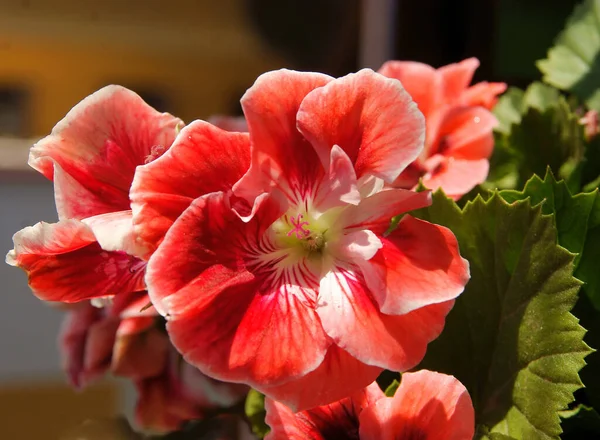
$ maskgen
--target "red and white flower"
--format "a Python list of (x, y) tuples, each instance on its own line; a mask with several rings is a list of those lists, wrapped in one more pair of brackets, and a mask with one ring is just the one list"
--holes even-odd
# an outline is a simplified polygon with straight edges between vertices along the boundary
[(149, 106), (134, 92), (118, 86), (107, 86), (81, 101), (54, 128), (51, 134), (35, 144), (30, 153), (29, 164), (53, 182), (59, 222), (52, 224), (42, 222), (17, 232), (13, 237), (14, 249), (7, 254), (6, 262), (27, 271), (30, 286), (36, 296), (44, 300), (70, 303), (95, 298), (111, 297), (117, 294), (145, 290), (144, 275), (145, 263), (139, 257), (147, 254), (147, 250), (134, 238), (129, 193), (136, 167), (152, 161), (170, 147), (182, 122), (169, 114), (158, 112)]
[(398, 61), (390, 61), (384, 64), (379, 71), (382, 75), (400, 80), (417, 104), (425, 117), (427, 128), (425, 147), (419, 156), (397, 179), (394, 186), (405, 188), (413, 188), (421, 178), (424, 185), (432, 189), (442, 188), (447, 195), (457, 199), (485, 180), (489, 169), (489, 158), (493, 151), (494, 141), (492, 129), (497, 125), (497, 120), (489, 110), (495, 105), (498, 95), (505, 91), (507, 84), (482, 82), (469, 86), (479, 62), (476, 58), (470, 58), (458, 63), (452, 64), (436, 69), (423, 63)]
[[(455, 236), (447, 229), (406, 215), (392, 233), (386, 234), (391, 217), (430, 204), (429, 192), (417, 193), (402, 189), (381, 190), (384, 183), (391, 183), (422, 152), (425, 125), (421, 114), (399, 82), (367, 70), (338, 79), (319, 74), (282, 70), (262, 75), (241, 100), (250, 134), (226, 132), (204, 122), (195, 122), (183, 130), (168, 154), (138, 171), (132, 190), (135, 232), (145, 240), (144, 245), (157, 248), (149, 260), (146, 281), (153, 304), (167, 319), (170, 338), (186, 360), (216, 379), (246, 383), (299, 410), (334, 401), (370, 384), (384, 368), (403, 371), (414, 366), (423, 358), (427, 344), (441, 333), (446, 315), (469, 278), (468, 263), (460, 257)], [(246, 151), (251, 144), (250, 169), (231, 190), (221, 188), (197, 198), (185, 209), (200, 187), (214, 186), (238, 172), (241, 162), (231, 151)], [(214, 183), (205, 178), (214, 169)]]
[(281, 403), (269, 399), (265, 399), (266, 423), (272, 428), (265, 440), (323, 440), (333, 438), (341, 440), (394, 440), (398, 439), (423, 440), (472, 440), (474, 433), (475, 419), (473, 406), (468, 392), (460, 382), (451, 376), (425, 370), (412, 373), (403, 373), (400, 385), (393, 397), (386, 397), (376, 383), (341, 400), (330, 404), (295, 413)]

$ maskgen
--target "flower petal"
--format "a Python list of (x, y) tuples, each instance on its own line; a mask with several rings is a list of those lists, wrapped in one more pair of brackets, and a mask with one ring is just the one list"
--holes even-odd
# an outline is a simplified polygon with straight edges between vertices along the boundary
[(489, 111), (481, 107), (457, 107), (449, 112), (444, 118), (440, 127), (438, 153), (461, 159), (475, 160), (489, 157), (492, 153), (494, 144), (493, 133), (493, 128), (497, 126), (498, 122), (494, 115)]
[(361, 200), (361, 195), (358, 189), (356, 176), (353, 165), (346, 153), (339, 146), (334, 145), (330, 152), (329, 170), (328, 174), (321, 180), (315, 191), (315, 197), (313, 200), (314, 208), (320, 212), (324, 212), (331, 208), (348, 204), (358, 205)]
[[(111, 353), (118, 321), (114, 319), (104, 320), (103, 314), (102, 310), (94, 307), (89, 302), (79, 304), (72, 309), (68, 311), (62, 323), (58, 340), (61, 354), (62, 366), (71, 385), (77, 388), (83, 387), (95, 379), (103, 375), (109, 366)], [(88, 339), (93, 328), (104, 321), (105, 326), (100, 325), (105, 331), (99, 333), (105, 336), (101, 338), (95, 338), (95, 344), (92, 349), (87, 347)], [(86, 360), (86, 354), (92, 358)]]
[(28, 274), (29, 284), (33, 292), (38, 298), (49, 301), (74, 302), (92, 298), (109, 296), (124, 292), (144, 290), (145, 286), (143, 278), (144, 272), (139, 260), (122, 252), (110, 252), (102, 250), (89, 226), (76, 220), (67, 220), (52, 224), (42, 222), (17, 232), (13, 238), (15, 248), (9, 252), (6, 259), (7, 263), (21, 268)]
[[(209, 290), (204, 288), (204, 283), (198, 283), (194, 292), (190, 290), (175, 293), (182, 298), (170, 303), (167, 329), (173, 343), (184, 355), (188, 361), (205, 373), (220, 380), (243, 382), (255, 387), (266, 386), (301, 376), (314, 369), (322, 362), (329, 342), (313, 309), (308, 307), (290, 291), (267, 293), (261, 291), (255, 282), (238, 283), (226, 287), (220, 286)], [(202, 294), (202, 304), (198, 299), (189, 310), (179, 315), (180, 302), (195, 300), (194, 296)], [(286, 350), (282, 351), (280, 346), (285, 346)]]
[(456, 238), (449, 229), (406, 215), (388, 237), (381, 238), (382, 247), (374, 257), (368, 260), (355, 260), (362, 270), (366, 283), (378, 304), (381, 312), (386, 314), (401, 315), (431, 304), (435, 304), (455, 299), (463, 290), (470, 277), (468, 261), (460, 256)]
[(441, 163), (434, 171), (423, 178), (422, 182), (424, 186), (433, 190), (440, 188), (450, 197), (457, 200), (472, 189), (478, 184), (484, 182), (487, 177), (489, 169), (489, 162), (487, 159), (475, 160), (461, 160), (450, 158)]
[(103, 250), (110, 251), (123, 251), (130, 255), (141, 257), (147, 253), (147, 249), (141, 245), (134, 234), (132, 215), (132, 211), (128, 210), (124, 211), (112, 212), (91, 217), (81, 220), (90, 227), (100, 246)]
[(444, 326), (445, 317), (453, 305), (453, 301), (428, 306), (400, 316), (382, 314), (361, 280), (356, 275), (345, 269), (338, 267), (327, 274), (321, 281), (317, 311), (326, 332), (336, 344), (364, 363), (395, 371), (404, 371), (413, 367), (421, 361), (425, 353), (427, 344), (440, 334)]
[(136, 318), (128, 318), (121, 321), (117, 330), (115, 343), (112, 352), (111, 370), (114, 375), (131, 378), (136, 380), (159, 375), (166, 365), (170, 344), (166, 334), (152, 325), (157, 321), (152, 317), (138, 317)]
[(349, 206), (343, 213), (338, 225), (340, 228), (344, 228), (346, 232), (368, 229), (378, 235), (382, 235), (389, 228), (392, 217), (400, 214), (431, 205), (431, 193), (428, 191), (417, 192), (403, 189), (387, 189), (377, 193), (370, 197), (361, 201), (358, 206)]
[(415, 102), (426, 119), (437, 104), (438, 96), (440, 92), (441, 82), (436, 70), (432, 67), (426, 64), (418, 62), (402, 61), (387, 61), (377, 72), (387, 77), (399, 80)]
[(358, 230), (343, 235), (336, 243), (332, 243), (334, 247), (332, 251), (336, 257), (348, 262), (361, 261), (370, 260), (378, 251), (382, 246), (381, 239), (371, 231), (367, 230)]
[[(234, 187), (237, 195), (250, 201), (271, 187), (276, 186), (291, 200), (301, 198), (312, 189), (313, 184), (323, 171), (313, 148), (296, 129), (296, 117), (301, 104), (309, 92), (328, 83), (332, 78), (323, 74), (282, 70), (262, 74), (242, 98), (241, 102), (248, 125), (252, 147), (252, 163), (246, 175)], [(327, 149), (327, 155), (333, 143)]]
[(461, 101), (463, 105), (474, 106), (481, 106), (489, 110), (491, 110), (495, 105), (498, 99), (498, 95), (502, 94), (507, 88), (507, 83), (491, 82), (493, 83), (485, 82), (480, 82), (468, 88), (461, 96)]
[(353, 393), (357, 392), (366, 387), (376, 379), (383, 370), (380, 368), (363, 363), (336, 345), (331, 345), (323, 361), (319, 367), (302, 377), (274, 387), (260, 387), (259, 390), (272, 399), (282, 402), (294, 412), (304, 410), (331, 403), (344, 398)]
[(240, 179), (249, 167), (250, 151), (248, 133), (230, 133), (215, 127), (204, 121), (194, 121), (182, 130), (170, 149), (161, 157), (147, 165), (138, 167), (131, 189), (131, 203), (134, 214), (135, 231), (152, 253), (162, 240), (166, 232), (176, 219), (190, 204), (194, 199), (210, 192), (230, 190), (235, 182)]
[(425, 370), (412, 373), (403, 373), (400, 385), (393, 398), (383, 398), (366, 408), (359, 416), (360, 440), (392, 440), (400, 438), (417, 438), (443, 440), (471, 440), (475, 432), (475, 420), (473, 404), (465, 387), (452, 376)]
[(271, 428), (270, 433), (266, 435), (265, 440), (344, 439), (358, 438), (358, 424), (359, 416), (363, 409), (385, 396), (375, 381), (366, 388), (360, 390), (345, 398), (330, 404), (295, 413), (283, 404), (269, 398), (265, 399), (266, 416), (265, 421)]
[(314, 369), (321, 363), (330, 342), (324, 333), (313, 307), (316, 295), (310, 285), (302, 284), (302, 276), (289, 281), (284, 277), (275, 277), (275, 268), (265, 261), (262, 271), (252, 268), (255, 275), (248, 270), (247, 264), (257, 265), (256, 258), (261, 256), (261, 224), (271, 225), (269, 207), (266, 203), (247, 224), (230, 208), (224, 193), (213, 193), (196, 200), (173, 225), (148, 265), (147, 278), (149, 293), (157, 309), (168, 316), (167, 329), (173, 343), (187, 360), (206, 374), (221, 380), (243, 382), (253, 385), (272, 385), (301, 376)]
[[(123, 319), (129, 318), (146, 317), (157, 317), (158, 315), (157, 311), (151, 304), (147, 291), (138, 291), (134, 292), (124, 292), (112, 298), (109, 310), (112, 315), (117, 316)], [(140, 324), (149, 321), (136, 320), (130, 321), (130, 323), (136, 323), (136, 325), (128, 328), (130, 332), (138, 332), (145, 329)]]
[(54, 165), (58, 164), (66, 174), (92, 197), (80, 199), (72, 195), (82, 192), (81, 188), (73, 190), (64, 187), (69, 179), (62, 179), (56, 182), (56, 191), (62, 194), (59, 209), (59, 218), (73, 218), (80, 219), (112, 211), (129, 210), (129, 189), (137, 165), (144, 164), (147, 158), (153, 154), (153, 148), (168, 149), (175, 137), (177, 127), (182, 121), (166, 113), (160, 113), (149, 106), (135, 93), (120, 86), (107, 86), (86, 98), (74, 107), (54, 128), (51, 134), (35, 144), (30, 153), (29, 164), (50, 179), (54, 179)]
[(437, 72), (441, 79), (441, 84), (442, 102), (449, 104), (457, 104), (461, 95), (467, 88), (471, 82), (475, 71), (479, 66), (479, 62), (477, 58), (472, 57), (464, 60), (458, 63), (449, 64), (438, 69)]
[(298, 128), (314, 147), (327, 169), (331, 148), (338, 144), (348, 155), (355, 165), (356, 174), (359, 179), (364, 175), (374, 175), (389, 183), (396, 179), (402, 170), (417, 158), (423, 148), (425, 133), (425, 124), (423, 116), (409, 95), (398, 81), (387, 78), (368, 69), (364, 69), (356, 73), (334, 80), (325, 86), (314, 90), (303, 101), (298, 114)]

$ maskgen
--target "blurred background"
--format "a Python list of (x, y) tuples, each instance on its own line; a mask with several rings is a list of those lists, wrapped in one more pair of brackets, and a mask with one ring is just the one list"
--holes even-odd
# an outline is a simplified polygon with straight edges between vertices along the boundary
[[(115, 83), (133, 89), (158, 110), (171, 112), (186, 121), (218, 114), (240, 114), (239, 98), (261, 72), (283, 67), (322, 71), (337, 77), (366, 66), (376, 69), (387, 59), (417, 60), (439, 67), (475, 55), (482, 62), (475, 79), (498, 80), (521, 86), (540, 76), (533, 62), (543, 57), (577, 0), (169, 0), (0, 0), (0, 249), (3, 254), (12, 248), (11, 234), (40, 220), (56, 221), (52, 185), (26, 166), (28, 149), (38, 139), (47, 134), (72, 106), (104, 85)], [(66, 387), (55, 342), (63, 313), (32, 297), (22, 271), (0, 263), (0, 439), (55, 439), (61, 431), (88, 417), (110, 415), (129, 410), (133, 396), (120, 382), (105, 381), (79, 394)]]

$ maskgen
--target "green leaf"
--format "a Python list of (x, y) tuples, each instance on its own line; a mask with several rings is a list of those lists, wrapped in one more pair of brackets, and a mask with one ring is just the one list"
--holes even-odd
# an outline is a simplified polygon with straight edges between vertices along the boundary
[[(600, 169), (593, 154), (596, 150), (600, 160), (600, 147), (586, 150), (587, 144), (584, 134), (584, 128), (580, 121), (580, 116), (557, 90), (545, 84), (533, 82), (525, 92), (512, 88), (501, 97), (494, 110), (500, 124), (495, 133), (495, 147), (490, 162), (490, 172), (487, 180), (482, 186), (489, 190), (498, 188), (502, 189), (521, 188), (533, 173), (540, 175), (544, 173), (547, 166), (551, 167), (556, 174), (567, 180), (570, 188), (578, 192), (581, 186), (597, 178), (600, 173)], [(585, 155), (593, 155), (586, 161)]]
[(518, 125), (521, 121), (522, 117), (530, 108), (534, 108), (542, 112), (546, 111), (557, 103), (559, 96), (559, 90), (540, 82), (534, 82), (524, 91), (516, 87), (510, 87), (499, 99), (493, 110), (493, 112), (499, 122), (496, 131), (504, 134), (509, 135), (512, 129), (512, 125)]
[(467, 387), (475, 405), (478, 438), (500, 439), (502, 435), (519, 439), (558, 439), (561, 432), (559, 411), (564, 410), (573, 399), (573, 392), (582, 386), (578, 374), (590, 349), (583, 341), (585, 331), (571, 313), (581, 282), (572, 276), (574, 255), (556, 244), (556, 228), (551, 216), (542, 215), (541, 206), (532, 207), (528, 200), (508, 203), (495, 193), (486, 202), (479, 196), (462, 210), (438, 190), (430, 207), (418, 213), (425, 219), (448, 227), (457, 235), (462, 255), (470, 261), (471, 280), (448, 316), (445, 329), (441, 336), (430, 344), (425, 359), (419, 367), (454, 375)]
[(582, 193), (572, 196), (564, 181), (557, 182), (552, 173), (548, 170), (543, 181), (536, 174), (529, 180), (522, 191), (504, 190), (499, 193), (508, 203), (529, 198), (533, 205), (541, 204), (542, 213), (555, 215), (555, 223), (558, 235), (558, 243), (573, 253), (577, 254), (575, 261), (575, 277), (586, 283), (582, 290), (586, 293), (596, 308), (600, 311), (600, 272), (597, 268), (600, 257), (600, 200), (598, 190), (587, 193)]
[(398, 380), (394, 379), (394, 380), (386, 389), (384, 393), (387, 397), (392, 397), (396, 394), (395, 393), (400, 385), (400, 383)]
[(566, 91), (570, 91), (586, 102), (590, 108), (600, 109), (600, 0), (586, 0), (575, 8), (573, 13), (567, 21), (565, 28), (558, 36), (554, 46), (549, 51), (546, 59), (538, 61), (537, 65), (543, 74), (543, 80), (547, 83)]
[(518, 173), (517, 187), (521, 188), (533, 174), (543, 175), (548, 166), (562, 178), (569, 179), (572, 187), (578, 189), (580, 185), (578, 167), (584, 161), (585, 147), (583, 128), (579, 122), (579, 116), (575, 114), (563, 97), (559, 97), (555, 105), (541, 111), (534, 107), (530, 107), (519, 125), (513, 125), (510, 135), (506, 138), (507, 148), (517, 157), (516, 161)]
[(260, 438), (263, 438), (271, 430), (265, 422), (266, 411), (264, 405), (264, 395), (253, 389), (251, 389), (247, 396), (245, 404), (245, 413), (249, 420), (254, 434)]
[(489, 440), (517, 440), (513, 437), (502, 434), (496, 433), (492, 433), (490, 434), (482, 434), (482, 439)]
[(522, 113), (524, 94), (523, 90), (515, 87), (510, 87), (499, 99), (494, 108), (493, 112), (499, 123), (495, 130), (497, 131), (506, 134), (510, 133), (512, 125), (520, 123), (522, 117)]
[[(581, 290), (580, 297), (573, 311), (587, 331), (585, 341), (596, 350), (600, 348), (600, 271), (597, 266), (600, 259), (600, 196), (598, 190), (587, 193), (582, 193), (572, 196), (564, 182), (557, 182), (549, 171), (543, 181), (537, 176), (533, 176), (522, 191), (502, 191), (501, 196), (510, 202), (530, 198), (532, 204), (540, 204), (544, 213), (555, 215), (555, 221), (558, 233), (558, 243), (570, 251), (578, 254), (575, 260), (576, 269), (574, 275), (585, 283)], [(586, 358), (587, 365), (581, 372), (581, 377), (586, 387), (585, 394), (596, 410), (600, 410), (600, 378), (597, 373), (600, 369), (600, 352), (594, 352)]]
[(544, 112), (557, 104), (560, 94), (558, 90), (541, 82), (533, 82), (524, 93), (522, 105), (522, 112), (525, 113), (528, 109), (533, 108), (541, 112)]

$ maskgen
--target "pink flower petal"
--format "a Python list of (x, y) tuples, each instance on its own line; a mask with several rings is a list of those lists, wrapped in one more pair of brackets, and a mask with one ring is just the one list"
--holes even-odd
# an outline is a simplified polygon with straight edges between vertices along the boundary
[(444, 103), (453, 104), (457, 103), (461, 95), (467, 88), (471, 82), (475, 71), (479, 66), (479, 62), (477, 58), (469, 58), (457, 63), (449, 64), (438, 69), (437, 72), (441, 79), (442, 96), (442, 100)]
[(363, 261), (369, 260), (382, 248), (382, 242), (380, 238), (370, 230), (358, 230), (343, 235), (337, 242), (333, 243), (331, 252), (335, 254), (336, 257), (348, 262)]
[(265, 399), (266, 416), (265, 421), (271, 428), (270, 433), (266, 435), (265, 440), (283, 440), (328, 439), (349, 439), (358, 438), (358, 424), (359, 416), (363, 409), (380, 399), (386, 397), (375, 382), (366, 388), (362, 389), (343, 399), (330, 404), (295, 413), (283, 404), (269, 398)]
[(405, 371), (420, 363), (425, 353), (427, 344), (439, 336), (444, 326), (445, 317), (453, 305), (453, 301), (428, 306), (400, 316), (382, 314), (362, 282), (352, 273), (342, 268), (336, 268), (327, 274), (321, 281), (317, 311), (325, 331), (335, 343), (362, 362), (395, 371)]
[[(112, 298), (112, 302), (109, 308), (110, 314), (117, 316), (123, 319), (127, 318), (146, 317), (156, 317), (158, 314), (155, 308), (151, 304), (147, 291), (137, 291), (135, 292), (124, 292)], [(132, 331), (136, 332), (141, 330), (137, 325)], [(138, 323), (145, 321), (131, 321)]]
[[(301, 104), (309, 92), (328, 83), (332, 78), (323, 74), (282, 70), (262, 74), (242, 98), (241, 102), (248, 125), (252, 147), (252, 163), (248, 172), (234, 188), (237, 195), (250, 201), (262, 192), (276, 185), (291, 200), (295, 200), (309, 192), (317, 178), (323, 171), (313, 148), (296, 129), (296, 117)], [(330, 144), (327, 151), (329, 158), (329, 150), (334, 144)]]
[(403, 373), (400, 385), (393, 398), (384, 398), (369, 406), (359, 415), (360, 440), (394, 440), (400, 438), (411, 438), (443, 440), (471, 440), (475, 433), (475, 420), (474, 411), (470, 396), (464, 386), (452, 376), (434, 372), (424, 370), (413, 373)]
[(355, 260), (361, 268), (366, 282), (382, 313), (397, 315), (401, 315), (431, 304), (435, 304), (455, 299), (463, 290), (469, 279), (469, 263), (460, 256), (456, 238), (448, 228), (422, 221), (408, 215), (403, 217), (398, 226), (389, 236), (381, 239), (382, 247), (376, 255), (367, 261)]
[(316, 369), (302, 377), (274, 387), (263, 387), (257, 388), (267, 396), (284, 404), (294, 412), (300, 411), (331, 403), (344, 398), (353, 393), (357, 392), (366, 387), (377, 378), (384, 369), (366, 364), (358, 360), (345, 351), (335, 345), (331, 345), (321, 365)]
[(257, 275), (253, 275), (246, 266), (262, 256), (260, 247), (269, 243), (259, 243), (261, 224), (270, 225), (269, 206), (265, 204), (248, 223), (244, 223), (229, 206), (225, 194), (213, 193), (196, 200), (173, 225), (148, 265), (147, 278), (149, 293), (157, 309), (168, 316), (167, 328), (173, 343), (187, 360), (206, 374), (221, 380), (243, 381), (254, 386), (274, 385), (314, 370), (322, 361), (330, 342), (324, 333), (313, 307), (316, 295), (309, 279), (298, 273), (278, 275), (265, 262), (264, 273), (253, 268)]
[(159, 375), (166, 365), (168, 353), (171, 347), (169, 340), (162, 330), (154, 327), (156, 320), (151, 317), (124, 318), (120, 323), (116, 333), (116, 339), (112, 350), (111, 371), (114, 375), (138, 380)]
[(131, 203), (134, 214), (135, 230), (142, 241), (149, 247), (151, 252), (159, 245), (168, 229), (179, 215), (187, 208), (194, 199), (210, 192), (230, 190), (234, 183), (242, 177), (249, 167), (250, 153), (249, 139), (247, 134), (226, 132), (203, 121), (194, 121), (182, 130), (170, 149), (162, 157), (147, 165), (138, 168), (131, 189)]
[(143, 278), (144, 272), (139, 260), (122, 252), (110, 252), (102, 250), (89, 226), (75, 220), (67, 220), (54, 224), (40, 223), (17, 232), (13, 238), (15, 249), (9, 252), (6, 259), (7, 263), (21, 268), (28, 274), (29, 284), (35, 295), (41, 299), (49, 301), (74, 302), (92, 298), (110, 296), (125, 292), (144, 290), (145, 286)]
[(140, 257), (147, 253), (146, 248), (141, 245), (134, 233), (132, 217), (132, 212), (129, 210), (125, 211), (112, 212), (91, 217), (81, 220), (90, 227), (101, 248), (106, 251), (123, 251), (130, 255)]
[(122, 191), (109, 188), (105, 188), (101, 191), (103, 196), (99, 197), (96, 190), (87, 186), (85, 180), (82, 184), (64, 171), (58, 163), (54, 163), (54, 174), (53, 178), (54, 186), (54, 194), (56, 207), (60, 219), (81, 219), (101, 213), (109, 213), (115, 211), (117, 206), (125, 209), (129, 208), (128, 202), (125, 198), (125, 194)]
[(436, 107), (439, 95), (441, 91), (441, 82), (436, 70), (432, 67), (426, 64), (418, 62), (402, 61), (388, 61), (382, 65), (378, 72), (386, 77), (399, 80), (405, 89), (411, 96), (424, 116), (428, 118), (431, 111)]
[[(51, 134), (38, 142), (31, 150), (29, 164), (50, 179), (54, 179), (54, 165), (58, 164), (68, 176), (55, 182), (56, 190), (60, 194), (59, 218), (75, 218), (80, 219), (112, 211), (129, 210), (129, 189), (137, 165), (143, 164), (153, 153), (153, 149), (167, 149), (175, 139), (177, 125), (182, 124), (180, 120), (168, 114), (158, 112), (146, 104), (136, 93), (119, 86), (107, 86), (86, 98), (73, 108), (54, 128)], [(66, 188), (70, 180), (77, 183), (77, 189)], [(75, 197), (84, 192), (90, 197), (84, 198)]]
[[(90, 362), (85, 360), (87, 338), (92, 326), (103, 319), (102, 310), (94, 307), (88, 303), (82, 303), (68, 311), (62, 323), (60, 333), (58, 338), (63, 370), (64, 370), (71, 385), (77, 388), (84, 387), (87, 383), (104, 374), (109, 365), (109, 359), (112, 348), (111, 342), (109, 340), (109, 346), (99, 358), (103, 358), (99, 365), (92, 365), (91, 370), (85, 370), (84, 364), (90, 365)], [(119, 321), (114, 320), (114, 330), (109, 337), (114, 342), (114, 332)]]
[(392, 217), (407, 212), (429, 206), (431, 203), (431, 193), (428, 191), (417, 192), (403, 189), (387, 189), (377, 193), (370, 197), (361, 201), (358, 206), (349, 206), (345, 211), (340, 221), (339, 226), (347, 232), (367, 229), (378, 235), (382, 235), (389, 228)]
[(332, 145), (339, 145), (348, 155), (355, 165), (356, 174), (359, 179), (364, 175), (374, 175), (389, 183), (396, 179), (400, 172), (416, 159), (423, 148), (425, 125), (423, 116), (409, 95), (398, 81), (389, 79), (368, 69), (332, 81), (324, 87), (316, 89), (306, 96), (298, 113), (298, 128), (315, 148), (324, 165), (327, 169)]
[(495, 105), (498, 99), (498, 95), (502, 94), (506, 90), (507, 86), (506, 83), (491, 82), (493, 83), (485, 82), (480, 82), (470, 87), (463, 92), (460, 99), (463, 105), (474, 106), (481, 106), (489, 110), (491, 110)]
[(335, 144), (331, 150), (329, 164), (329, 172), (320, 182), (315, 191), (315, 197), (313, 201), (314, 208), (320, 212), (324, 212), (331, 208), (348, 204), (358, 205), (361, 199), (361, 195), (358, 189), (356, 176), (353, 164), (350, 160), (345, 152)]
[(83, 366), (83, 370), (79, 380), (82, 385), (86, 385), (103, 375), (110, 365), (113, 347), (115, 340), (116, 331), (119, 324), (119, 319), (112, 317), (104, 317), (91, 324), (87, 331), (84, 349)]
[(457, 200), (472, 189), (478, 184), (482, 183), (487, 177), (489, 169), (489, 163), (487, 159), (475, 160), (461, 160), (450, 158), (442, 163), (434, 172), (424, 177), (422, 182), (424, 186), (433, 190), (440, 188), (450, 197)]
[(439, 131), (439, 143), (437, 149), (438, 153), (461, 159), (475, 160), (489, 157), (493, 151), (494, 141), (492, 130), (499, 123), (492, 113), (482, 107), (456, 107), (449, 112), (444, 118)]

